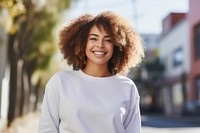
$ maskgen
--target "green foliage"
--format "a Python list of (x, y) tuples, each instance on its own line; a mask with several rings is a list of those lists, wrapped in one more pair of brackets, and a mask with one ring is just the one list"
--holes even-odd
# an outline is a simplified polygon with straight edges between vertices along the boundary
[(54, 10), (54, 12), (60, 13), (64, 10), (70, 6), (70, 1), (68, 0), (46, 0), (46, 3), (48, 4), (45, 4), (49, 6), (46, 8), (50, 10), (50, 11)]
[(14, 0), (0, 0), (0, 12), (7, 11), (7, 20), (6, 18), (7, 23), (5, 23), (5, 27), (7, 27), (8, 34), (16, 34), (15, 42), (18, 42), (18, 45), (16, 53), (22, 57), (18, 58), (23, 58), (26, 63), (28, 68), (26, 68), (29, 72), (30, 77), (36, 70), (41, 69), (45, 69), (47, 68), (56, 48), (55, 42), (54, 29), (59, 21), (63, 11), (68, 8), (70, 4), (70, 0)]
[(5, 15), (6, 12), (7, 14), (6, 18), (4, 15), (4, 24), (8, 33), (11, 34), (15, 34), (19, 29), (20, 22), (18, 22), (19, 19), (18, 18), (23, 15), (26, 14), (26, 9), (24, 5), (22, 0), (1, 0), (0, 3), (0, 10), (1, 14), (3, 11)]
[(36, 65), (38, 69), (43, 69), (47, 67), (51, 58), (51, 57), (54, 53), (55, 49), (53, 33), (53, 29), (56, 25), (57, 21), (53, 15), (45, 10), (43, 10), (39, 12), (41, 13), (34, 14), (33, 18), (34, 18), (29, 25), (31, 28), (29, 29), (32, 29), (31, 35), (29, 40), (27, 43), (28, 54), (28, 58), (31, 64), (32, 64), (31, 66), (32, 68), (35, 64)]
[(151, 62), (146, 62), (145, 65), (148, 72), (163, 72), (164, 70), (164, 65), (160, 63), (159, 59), (157, 58), (155, 59)]

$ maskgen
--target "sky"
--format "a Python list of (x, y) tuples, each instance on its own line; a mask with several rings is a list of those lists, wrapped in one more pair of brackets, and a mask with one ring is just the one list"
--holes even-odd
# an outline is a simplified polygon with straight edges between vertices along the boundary
[(139, 33), (152, 34), (157, 34), (161, 33), (162, 29), (162, 19), (167, 16), (170, 12), (188, 12), (188, 1), (190, 0), (78, 0), (78, 2), (72, 4), (71, 8), (67, 11), (67, 20), (70, 20), (79, 16), (85, 13), (89, 13), (95, 15), (103, 11), (105, 11), (109, 10), (114, 11), (126, 17), (132, 21), (133, 25)]

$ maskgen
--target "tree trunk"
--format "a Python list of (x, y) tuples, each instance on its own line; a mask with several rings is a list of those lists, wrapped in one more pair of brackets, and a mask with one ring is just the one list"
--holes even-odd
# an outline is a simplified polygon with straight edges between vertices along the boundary
[(9, 88), (9, 99), (8, 116), (8, 126), (10, 126), (10, 125), (13, 120), (15, 116), (15, 107), (16, 109), (15, 101), (16, 101), (17, 83), (16, 78), (17, 80), (17, 70), (16, 63), (17, 65), (16, 61), (17, 63), (17, 57), (14, 50), (14, 46), (15, 36), (17, 35), (9, 35), (8, 38), (8, 54), (7, 58), (8, 56), (8, 61), (7, 65), (11, 66), (10, 67), (10, 71)]
[(30, 83), (28, 75), (26, 62), (25, 61), (27, 60), (24, 60), (23, 75), (23, 88), (24, 100), (23, 113), (25, 114), (29, 112), (29, 105), (30, 101), (29, 103), (30, 93)]
[(18, 74), (17, 75), (18, 79), (17, 77), (17, 90), (18, 90), (16, 94), (17, 94), (17, 101), (19, 100), (18, 104), (17, 102), (16, 105), (18, 108), (19, 106), (19, 110), (16, 110), (17, 115), (22, 116), (23, 114), (23, 110), (24, 98), (23, 83), (22, 78), (23, 80), (23, 65), (24, 63), (22, 59), (19, 59), (17, 65)]
[(34, 94), (35, 92), (35, 100), (34, 107), (34, 111), (37, 111), (38, 108), (37, 107), (39, 95), (39, 90), (41, 79), (41, 77), (38, 81), (36, 86), (35, 89)]

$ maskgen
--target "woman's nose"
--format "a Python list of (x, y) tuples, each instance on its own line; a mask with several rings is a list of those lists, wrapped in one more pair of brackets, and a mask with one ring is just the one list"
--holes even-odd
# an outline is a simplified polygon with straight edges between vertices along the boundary
[(99, 41), (97, 44), (97, 46), (102, 48), (103, 46), (104, 48), (104, 42), (103, 41)]

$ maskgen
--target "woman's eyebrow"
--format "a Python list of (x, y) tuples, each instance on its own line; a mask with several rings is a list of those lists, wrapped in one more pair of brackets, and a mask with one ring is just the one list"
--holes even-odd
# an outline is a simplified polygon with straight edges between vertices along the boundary
[(99, 37), (99, 35), (95, 34), (91, 33), (93, 34), (88, 35), (90, 36), (94, 36)]
[(103, 37), (105, 38), (111, 38), (111, 36), (107, 35), (105, 36)]
[[(99, 35), (92, 33), (88, 36), (94, 36), (99, 37)], [(105, 36), (103, 37), (105, 38), (110, 38), (112, 36), (107, 35)]]

